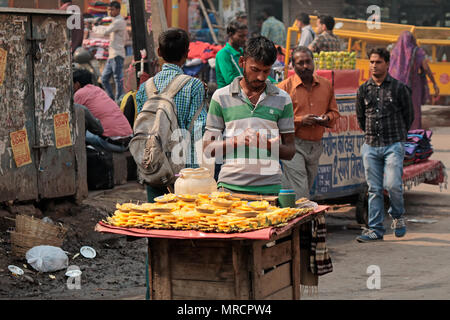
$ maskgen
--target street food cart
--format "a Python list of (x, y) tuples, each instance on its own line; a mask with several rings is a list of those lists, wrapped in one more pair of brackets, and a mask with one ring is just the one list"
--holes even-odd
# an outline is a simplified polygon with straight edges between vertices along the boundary
[[(306, 268), (307, 261), (300, 261), (300, 235), (304, 227), (307, 232), (311, 232), (311, 225), (306, 226), (319, 215), (323, 215), (329, 207), (323, 206), (316, 206), (281, 224), (241, 232), (231, 231), (202, 231), (192, 223), (187, 228), (181, 227), (175, 231), (166, 224), (153, 225), (149, 227), (122, 227), (110, 224), (111, 219), (99, 222), (96, 226), (96, 231), (125, 235), (138, 238), (148, 238), (148, 269), (150, 298), (157, 300), (179, 299), (188, 300), (196, 299), (243, 300), (266, 299), (300, 299), (300, 273), (302, 267)], [(206, 216), (219, 219), (216, 212)], [(152, 204), (143, 204), (142, 207), (151, 208)]]

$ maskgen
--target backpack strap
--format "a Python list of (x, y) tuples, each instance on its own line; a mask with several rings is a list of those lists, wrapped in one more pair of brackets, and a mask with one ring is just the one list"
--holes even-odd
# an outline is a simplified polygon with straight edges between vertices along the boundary
[(145, 82), (145, 88), (147, 96), (147, 99), (154, 95), (158, 94), (158, 91), (154, 82), (154, 77), (153, 77), (149, 79)]
[(173, 99), (178, 92), (192, 79), (192, 77), (188, 75), (183, 74), (179, 74), (170, 82), (162, 92), (161, 94), (162, 94), (168, 98)]
[[(178, 92), (190, 81), (192, 77), (188, 75), (183, 74), (179, 74), (171, 81), (161, 93), (167, 97), (173, 99)], [(156, 87), (154, 81), (153, 77), (146, 81), (145, 86), (147, 97), (148, 98), (159, 93)], [(203, 108), (202, 104), (197, 110), (189, 125), (188, 131), (192, 134), (193, 127), (195, 122), (198, 118)], [(206, 103), (206, 98), (203, 102)]]
[(207, 102), (205, 98), (204, 101), (204, 103), (199, 107), (198, 108), (193, 118), (192, 118), (188, 128), (189, 133), (192, 135), (192, 131), (196, 120), (197, 120), (203, 108), (203, 104), (204, 106)]

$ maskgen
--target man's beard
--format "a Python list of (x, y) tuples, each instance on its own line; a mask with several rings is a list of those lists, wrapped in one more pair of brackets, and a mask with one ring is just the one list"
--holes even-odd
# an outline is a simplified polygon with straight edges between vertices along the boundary
[(254, 91), (258, 91), (263, 89), (264, 87), (265, 89), (265, 82), (262, 82), (258, 80), (252, 81), (249, 80), (245, 71), (244, 69), (243, 74), (244, 78), (246, 83), (248, 87)]
[(312, 78), (314, 72), (313, 70), (305, 69), (303, 72), (297, 71), (297, 75), (302, 79), (308, 79)]

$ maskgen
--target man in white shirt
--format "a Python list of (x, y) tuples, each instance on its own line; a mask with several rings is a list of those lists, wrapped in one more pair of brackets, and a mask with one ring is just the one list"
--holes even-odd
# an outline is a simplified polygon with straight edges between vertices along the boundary
[[(109, 54), (108, 59), (104, 68), (102, 76), (102, 83), (105, 90), (112, 99), (118, 101), (122, 95), (124, 90), (123, 87), (123, 69), (125, 57), (125, 43), (127, 35), (126, 22), (120, 14), (121, 8), (121, 4), (115, 0), (110, 3), (109, 12), (110, 16), (113, 17), (112, 23), (102, 32), (105, 35), (110, 37)], [(116, 93), (115, 98), (110, 83), (111, 76), (114, 77)]]
[(301, 36), (299, 41), (298, 46), (306, 46), (306, 47), (314, 40), (315, 36), (316, 36), (314, 31), (310, 25), (310, 18), (308, 14), (304, 13), (301, 13), (297, 15), (296, 19), (296, 23), (297, 27), (301, 30)]

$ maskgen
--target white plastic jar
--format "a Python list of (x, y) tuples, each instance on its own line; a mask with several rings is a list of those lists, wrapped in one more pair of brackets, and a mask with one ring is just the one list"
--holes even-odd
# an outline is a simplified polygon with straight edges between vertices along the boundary
[(211, 175), (210, 170), (204, 167), (195, 169), (191, 168), (187, 168), (180, 171), (178, 179), (175, 182), (174, 188), (177, 195), (186, 194), (196, 194), (200, 193), (209, 194), (213, 192), (217, 191), (217, 184), (215, 180)]

